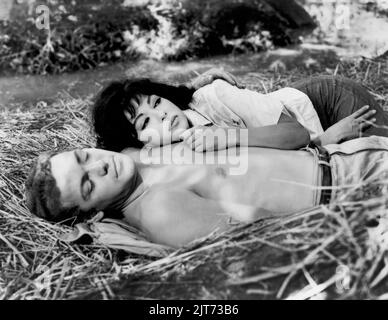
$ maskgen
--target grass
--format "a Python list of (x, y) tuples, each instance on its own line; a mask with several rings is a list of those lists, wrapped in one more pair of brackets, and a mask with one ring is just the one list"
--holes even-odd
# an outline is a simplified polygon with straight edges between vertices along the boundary
[[(89, 99), (76, 99), (65, 94), (52, 105), (39, 103), (31, 108), (24, 107), (0, 110), (0, 260), (0, 299), (119, 299), (123, 298), (202, 299), (342, 299), (388, 299), (386, 279), (388, 272), (388, 241), (387, 180), (368, 182), (347, 190), (341, 198), (329, 206), (320, 206), (279, 219), (269, 219), (238, 227), (221, 235), (215, 234), (160, 258), (127, 253), (96, 243), (87, 245), (71, 244), (58, 240), (63, 233), (70, 231), (69, 227), (49, 223), (30, 215), (24, 204), (24, 182), (33, 158), (47, 150), (94, 146), (94, 138), (89, 130), (88, 115)], [(341, 74), (360, 81), (370, 89), (382, 105), (386, 105), (388, 94), (388, 62), (364, 60), (358, 62), (344, 63), (327, 72)], [(264, 72), (248, 74), (241, 79), (249, 88), (270, 91), (305, 77), (308, 71), (295, 70), (284, 73)]]

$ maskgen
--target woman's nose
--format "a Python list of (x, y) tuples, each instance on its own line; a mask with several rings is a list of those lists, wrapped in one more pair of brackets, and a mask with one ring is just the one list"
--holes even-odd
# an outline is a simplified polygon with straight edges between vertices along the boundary
[(99, 160), (87, 165), (85, 169), (89, 174), (95, 174), (93, 175), (103, 176), (107, 174), (109, 166), (108, 163), (103, 161), (104, 160)]
[(166, 118), (167, 114), (167, 113), (159, 109), (157, 110), (155, 110), (162, 121)]

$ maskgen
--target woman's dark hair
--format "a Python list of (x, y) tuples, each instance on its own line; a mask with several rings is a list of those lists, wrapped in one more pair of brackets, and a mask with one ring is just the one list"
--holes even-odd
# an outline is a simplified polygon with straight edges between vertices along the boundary
[(129, 111), (132, 116), (135, 116), (136, 111), (134, 106), (129, 102), (138, 95), (156, 95), (166, 99), (173, 103), (182, 110), (188, 109), (188, 106), (192, 99), (193, 94), (195, 90), (184, 86), (176, 86), (160, 83), (145, 78), (143, 79), (126, 79), (109, 83), (99, 94), (92, 108), (92, 122), (97, 138), (97, 147), (118, 152), (127, 147), (132, 147), (141, 148), (144, 144), (138, 140), (137, 133), (133, 125), (127, 119), (124, 114), (125, 109)]

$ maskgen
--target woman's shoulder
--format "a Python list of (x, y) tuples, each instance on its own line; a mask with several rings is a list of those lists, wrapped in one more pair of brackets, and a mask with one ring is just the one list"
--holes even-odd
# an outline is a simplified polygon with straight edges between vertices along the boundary
[(271, 92), (267, 94), (267, 96), (279, 99), (286, 101), (297, 101), (299, 100), (308, 98), (308, 96), (303, 92), (295, 88), (289, 87), (284, 87)]
[(224, 80), (220, 79), (215, 79), (212, 84), (214, 89), (217, 92), (230, 92), (231, 89), (236, 89), (240, 90), (235, 86), (229, 83)]
[(229, 89), (235, 87), (222, 79), (216, 79), (211, 83), (196, 90), (195, 93), (196, 94), (208, 93), (213, 92), (225, 92)]
[(228, 98), (232, 85), (225, 81), (220, 79), (213, 80), (213, 82), (198, 89), (194, 92), (191, 104), (192, 107), (211, 102), (213, 103), (221, 101)]

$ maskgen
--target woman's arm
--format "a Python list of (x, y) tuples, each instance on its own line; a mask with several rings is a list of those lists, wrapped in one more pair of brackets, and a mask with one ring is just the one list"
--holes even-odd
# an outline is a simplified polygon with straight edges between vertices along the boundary
[(364, 106), (349, 116), (341, 120), (330, 127), (322, 134), (312, 141), (318, 145), (336, 144), (352, 139), (359, 137), (364, 130), (368, 128), (376, 122), (376, 118), (372, 118), (376, 112), (375, 110), (369, 110), (369, 106)]
[[(251, 146), (266, 147), (282, 149), (297, 149), (310, 143), (310, 136), (309, 132), (303, 125), (290, 115), (285, 114), (285, 104), (300, 104), (304, 106), (305, 102), (309, 100), (307, 96), (297, 90), (293, 91), (291, 89), (281, 95), (267, 94), (263, 94), (250, 90), (243, 90), (229, 84), (224, 81), (216, 80), (213, 84), (212, 90), (201, 91), (202, 97), (201, 103), (208, 107), (198, 107), (200, 113), (212, 108), (215, 109), (219, 108), (215, 114), (215, 121), (221, 116), (225, 116), (225, 121), (214, 122), (215, 126), (202, 130), (198, 130), (198, 128), (193, 128), (183, 135), (185, 140), (190, 144), (195, 151), (203, 151), (218, 150), (233, 146)], [(246, 139), (246, 132), (237, 129), (231, 124), (229, 125), (232, 121), (242, 128), (248, 128), (247, 134), (249, 139)], [(232, 132), (237, 131), (229, 139), (223, 138), (228, 136), (227, 131)], [(217, 140), (211, 138), (217, 134)], [(206, 135), (211, 139), (206, 139)]]
[(184, 141), (194, 150), (198, 152), (220, 150), (230, 147), (234, 147), (239, 146), (244, 147), (251, 146), (293, 150), (306, 146), (310, 141), (310, 136), (307, 130), (298, 122), (294, 119), (282, 113), (279, 120), (278, 124), (260, 127), (246, 129), (236, 128), (222, 128), (214, 126), (208, 127), (194, 127), (184, 132), (181, 136)]
[(307, 145), (310, 141), (310, 136), (307, 130), (298, 122), (294, 119), (282, 113), (279, 120), (278, 124), (274, 125), (260, 127), (247, 129), (248, 131), (248, 141), (246, 142), (240, 136), (237, 142), (237, 146), (248, 146), (263, 147), (283, 149), (292, 149), (290, 150), (298, 149)]

